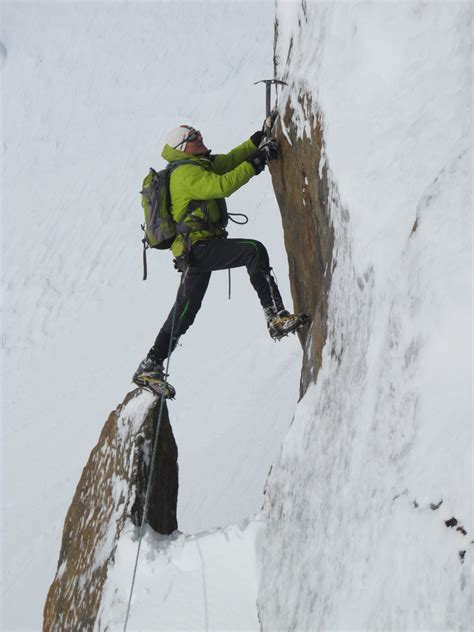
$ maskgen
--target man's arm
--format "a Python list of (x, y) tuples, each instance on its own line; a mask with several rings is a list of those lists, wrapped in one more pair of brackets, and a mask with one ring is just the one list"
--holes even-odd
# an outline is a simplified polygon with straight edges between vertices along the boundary
[[(172, 186), (191, 199), (199, 200), (214, 199), (228, 197), (238, 189), (249, 181), (251, 177), (255, 175), (256, 171), (252, 165), (243, 158), (241, 162), (233, 169), (222, 175), (201, 168), (197, 168), (193, 165), (185, 165), (176, 170), (173, 176), (174, 180)], [(252, 143), (253, 151), (249, 154), (255, 153), (255, 148)]]
[(221, 175), (225, 174), (232, 170), (239, 165), (255, 152), (258, 146), (250, 139), (236, 147), (226, 154), (219, 154), (213, 157), (212, 167), (212, 171)]

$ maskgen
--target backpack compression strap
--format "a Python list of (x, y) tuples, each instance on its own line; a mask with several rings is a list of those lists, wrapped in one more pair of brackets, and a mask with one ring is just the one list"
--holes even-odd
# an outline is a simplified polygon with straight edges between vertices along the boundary
[[(144, 238), (142, 239), (143, 247), (143, 280), (147, 280), (147, 256), (146, 252), (149, 247), (147, 239), (145, 234)], [(145, 232), (145, 224), (142, 224), (141, 227), (144, 232)]]

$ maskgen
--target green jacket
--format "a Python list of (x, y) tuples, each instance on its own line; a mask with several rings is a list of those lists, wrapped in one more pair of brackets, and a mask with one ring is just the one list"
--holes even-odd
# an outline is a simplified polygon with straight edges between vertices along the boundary
[[(227, 221), (224, 198), (229, 196), (246, 183), (255, 175), (255, 169), (245, 160), (258, 149), (250, 139), (225, 154), (205, 156), (194, 156), (165, 145), (161, 156), (170, 163), (182, 160), (189, 160), (193, 163), (180, 165), (171, 172), (170, 183), (171, 210), (174, 221), (178, 224), (183, 221), (188, 233), (189, 246), (198, 241), (226, 235), (224, 228)], [(185, 237), (178, 235), (171, 247), (174, 256), (178, 257), (183, 254), (185, 246)], [(187, 215), (191, 201), (191, 210), (196, 219)]]

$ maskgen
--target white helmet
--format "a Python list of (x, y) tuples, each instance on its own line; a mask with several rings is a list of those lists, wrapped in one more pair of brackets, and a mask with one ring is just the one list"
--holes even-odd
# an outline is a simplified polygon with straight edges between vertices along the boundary
[(195, 128), (191, 126), (187, 125), (181, 125), (170, 132), (165, 139), (165, 143), (174, 149), (184, 150), (189, 136), (191, 132), (195, 130)]

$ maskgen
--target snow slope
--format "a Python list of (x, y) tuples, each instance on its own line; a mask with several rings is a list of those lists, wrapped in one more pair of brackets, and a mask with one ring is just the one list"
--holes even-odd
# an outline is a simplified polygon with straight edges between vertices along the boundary
[[(265, 2), (188, 3), (176, 2), (64, 2), (4, 2), (2, 8), (3, 161), (3, 405), (2, 410), (3, 628), (7, 630), (39, 630), (43, 605), (56, 566), (64, 517), (82, 469), (107, 416), (130, 388), (130, 376), (148, 349), (171, 306), (179, 281), (167, 253), (151, 253), (148, 282), (142, 283), (140, 228), (142, 216), (138, 192), (150, 165), (161, 166), (160, 152), (167, 131), (185, 121), (198, 126), (214, 151), (227, 151), (259, 128), (264, 117), (264, 89), (252, 83), (272, 74), (273, 5)], [(227, 300), (227, 273), (216, 274), (196, 323), (173, 358), (171, 374), (179, 396), (169, 409), (179, 449), (180, 483), (178, 518), (182, 532), (195, 532), (239, 522), (260, 509), (265, 478), (290, 420), (298, 394), (299, 345), (295, 338), (275, 346), (267, 336), (261, 310), (244, 270), (232, 273), (232, 301)], [(230, 210), (248, 212), (248, 227), (231, 227), (232, 235), (261, 238), (267, 245), (284, 295), (289, 294), (281, 225), (268, 174), (262, 174), (230, 199)]]
[[(166, 538), (160, 537), (150, 530), (146, 531), (143, 541), (139, 571), (134, 589), (129, 626), (131, 630), (138, 629), (159, 631), (180, 630), (207, 630), (211, 631), (240, 630), (247, 632), (259, 630), (255, 601), (258, 585), (261, 542), (265, 522), (256, 516), (237, 525), (192, 535), (177, 534)], [(137, 543), (133, 531), (120, 539), (114, 565), (110, 573), (95, 630), (122, 630), (129, 598), (130, 582), (130, 571), (135, 559)]]
[(472, 108), (471, 39), (472, 5), (460, 3), (414, 3), (314, 3), (304, 8), (279, 4), (280, 38), (277, 50), (283, 69), (289, 43), (293, 36), (287, 95), (296, 108), (298, 92), (308, 91), (324, 122), (325, 159), (332, 176), (331, 209), (335, 234), (335, 267), (329, 299), (328, 336), (318, 380), (297, 407), (295, 418), (269, 480), (259, 606), (263, 630), (359, 629), (364, 630), (472, 630), (471, 573), (474, 528), (472, 509), (472, 228)]

